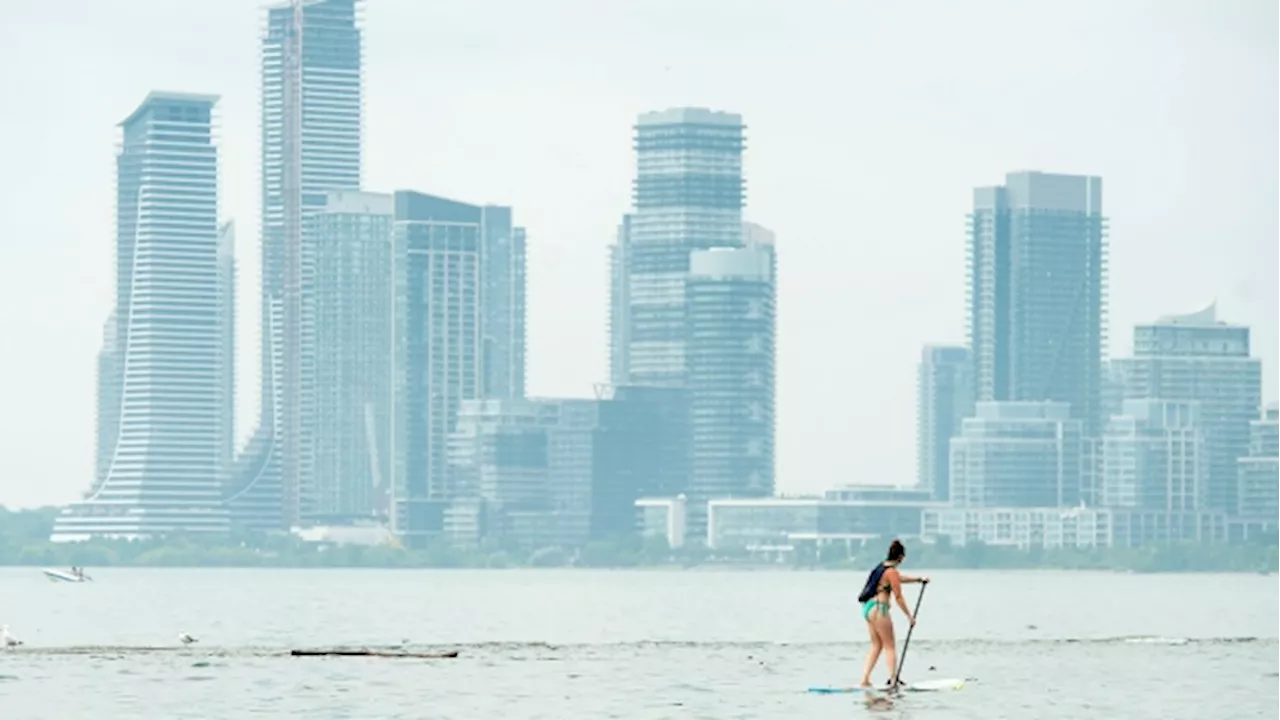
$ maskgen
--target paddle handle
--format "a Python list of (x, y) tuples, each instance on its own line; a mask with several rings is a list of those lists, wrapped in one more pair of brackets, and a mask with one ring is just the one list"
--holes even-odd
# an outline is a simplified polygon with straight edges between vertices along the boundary
[[(902, 653), (898, 660), (897, 666), (891, 686), (893, 689), (898, 686), (902, 668), (904, 664), (912, 634), (914, 630), (914, 622), (909, 627), (908, 634), (904, 642)], [(917, 619), (923, 597), (928, 583), (923, 581), (912, 616), (913, 620)]]

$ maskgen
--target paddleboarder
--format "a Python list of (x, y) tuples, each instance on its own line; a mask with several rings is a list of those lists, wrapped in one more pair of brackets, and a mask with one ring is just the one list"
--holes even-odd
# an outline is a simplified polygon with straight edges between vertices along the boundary
[(896, 676), (897, 666), (896, 643), (893, 624), (890, 614), (890, 596), (892, 596), (913, 627), (915, 620), (902, 594), (902, 583), (928, 583), (928, 577), (912, 577), (901, 575), (898, 568), (906, 557), (905, 546), (896, 538), (890, 545), (886, 559), (871, 571), (858, 601), (862, 604), (862, 615), (867, 624), (870, 640), (870, 646), (860, 687), (871, 687), (871, 674), (882, 651), (886, 653), (890, 685)]

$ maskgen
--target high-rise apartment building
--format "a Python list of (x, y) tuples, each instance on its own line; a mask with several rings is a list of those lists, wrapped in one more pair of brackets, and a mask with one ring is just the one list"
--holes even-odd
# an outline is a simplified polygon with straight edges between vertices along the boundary
[[(511, 225), (511, 208), (473, 205), (421, 193), (404, 191), (395, 193), (394, 244), (395, 281), (393, 379), (397, 406), (393, 414), (394, 491), (398, 500), (397, 528), (413, 543), (422, 544), (443, 530), (444, 512), (453, 494), (448, 478), (447, 439), (456, 428), (460, 403), (488, 396), (507, 397), (524, 389), (524, 231)], [(490, 363), (497, 365), (495, 372), (486, 371)]]
[(393, 195), (353, 191), (330, 191), (325, 206), (311, 215), (309, 232), (314, 242), (314, 271), (310, 306), (315, 338), (313, 391), (314, 407), (306, 425), (314, 444), (315, 516), (331, 523), (389, 512), (392, 387), (392, 332), (393, 274), (392, 243), (394, 207)]
[(1250, 356), (1250, 335), (1247, 327), (1222, 323), (1217, 318), (1215, 305), (1196, 313), (1162, 318), (1155, 323), (1136, 326), (1134, 330), (1134, 357), (1112, 360), (1124, 378), (1124, 393), (1127, 399), (1155, 399), (1198, 403), (1208, 465), (1208, 473), (1202, 510), (1234, 513), (1238, 506), (1237, 459), (1248, 455), (1250, 422), (1257, 419), (1261, 404), (1261, 361)]
[(974, 408), (969, 349), (961, 346), (929, 345), (923, 349), (917, 375), (917, 484), (920, 489), (928, 491), (934, 500), (945, 501), (950, 497), (949, 467), (950, 442), (960, 431), (962, 421), (973, 414)]
[(1004, 186), (976, 188), (968, 228), (969, 340), (974, 370), (976, 401), (1054, 401), (1070, 403), (1072, 416), (1082, 422), (1087, 435), (1096, 436), (1101, 426), (1101, 362), (1105, 344), (1106, 252), (1107, 223), (1102, 214), (1101, 178), (1018, 171), (1007, 175)]
[[(316, 513), (313, 447), (314, 324), (310, 316), (314, 245), (307, 217), (325, 204), (328, 191), (359, 189), (362, 169), (362, 36), (359, 24), (360, 0), (301, 0), (269, 6), (262, 43), (261, 266), (262, 287), (261, 414), (260, 423), (238, 463), (232, 496), (250, 501), (251, 514), (235, 513), (236, 524), (259, 529), (295, 526)], [(263, 513), (274, 496), (280, 512), (274, 516)]]
[(688, 335), (686, 342), (686, 375), (690, 401), (691, 475), (687, 490), (690, 532), (705, 532), (706, 501), (717, 498), (771, 497), (775, 487), (775, 426), (776, 286), (774, 280), (774, 247), (766, 232), (756, 232), (758, 241), (747, 247), (700, 249), (691, 254), (686, 293)]
[(634, 210), (622, 223), (618, 245), (612, 252), (611, 364), (614, 384), (684, 387), (686, 380), (687, 309), (685, 288), (692, 252), (717, 247), (740, 247), (743, 241), (742, 220), (745, 190), (741, 167), (745, 133), (740, 115), (697, 108), (682, 108), (641, 114), (635, 127), (636, 173), (633, 196)]
[(223, 461), (232, 438), (225, 435), (226, 386), (222, 367), (224, 344), (218, 215), (218, 159), (213, 127), (216, 96), (153, 91), (121, 124), (123, 139), (117, 161), (117, 212), (115, 337), (107, 345), (119, 366), (108, 373), (102, 395), (119, 400), (103, 403), (99, 410), (116, 413), (118, 419), (102, 418), (99, 428), (118, 437), (99, 441), (107, 460), (100, 480), (82, 502), (69, 506), (55, 522), (53, 540), (77, 540), (95, 536), (134, 538), (176, 533), (225, 533), (229, 527), (222, 503)]
[[(677, 108), (641, 114), (635, 126), (636, 175), (633, 187), (633, 211), (623, 217), (615, 244), (610, 249), (610, 380), (615, 387), (686, 388), (685, 409), (692, 414), (680, 423), (690, 434), (684, 445), (685, 459), (671, 467), (686, 467), (691, 474), (677, 482), (667, 478), (672, 494), (688, 491), (700, 497), (773, 492), (774, 278), (776, 267), (770, 231), (741, 222), (746, 193), (742, 167), (745, 129), (740, 115), (699, 108)], [(605, 511), (600, 504), (593, 511), (592, 527), (617, 526), (634, 511), (634, 506)], [(725, 344), (744, 339), (743, 333), (753, 335), (748, 371), (729, 359)], [(731, 279), (712, 267), (731, 256), (741, 266), (755, 264), (754, 270)], [(698, 532), (705, 515), (705, 502), (690, 496), (692, 532)], [(737, 375), (749, 385), (738, 387), (734, 398), (719, 397), (725, 378)], [(742, 445), (742, 457), (725, 459), (729, 447)], [(695, 279), (691, 269), (695, 256), (705, 266)], [(727, 416), (744, 412), (736, 432)], [(748, 245), (752, 248), (744, 256), (731, 253)], [(706, 383), (700, 395), (695, 383)], [(694, 303), (699, 307), (695, 330)]]

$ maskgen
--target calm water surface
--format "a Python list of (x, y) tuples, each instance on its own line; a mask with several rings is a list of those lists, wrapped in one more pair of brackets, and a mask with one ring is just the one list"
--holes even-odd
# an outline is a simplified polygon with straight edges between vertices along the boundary
[[(976, 677), (962, 691), (908, 695), (891, 707), (869, 707), (856, 697), (809, 695), (806, 687), (857, 683), (867, 636), (856, 607), (861, 573), (705, 571), (477, 571), (101, 569), (84, 585), (51, 584), (34, 568), (0, 568), (0, 618), (26, 646), (0, 654), (0, 718), (56, 720), (134, 718), (857, 718), (1126, 718), (1136, 720), (1276, 718), (1280, 692), (1277, 632), (1279, 595), (1276, 576), (939, 571), (932, 576), (904, 668), (905, 678)], [(460, 649), (455, 660), (287, 657), (289, 648), (332, 646), (394, 646), (406, 641), (411, 650)], [(190, 648), (177, 647), (182, 630), (202, 639)]]

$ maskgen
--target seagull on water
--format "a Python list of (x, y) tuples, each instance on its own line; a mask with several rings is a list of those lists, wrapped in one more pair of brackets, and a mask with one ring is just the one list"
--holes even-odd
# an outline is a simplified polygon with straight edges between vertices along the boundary
[(24, 643), (10, 634), (8, 625), (3, 625), (0, 629), (0, 643), (6, 648), (10, 648), (20, 646)]
[(181, 632), (178, 636), (179, 641), (185, 645), (189, 645), (198, 642), (198, 639), (191, 635), (185, 632)]

